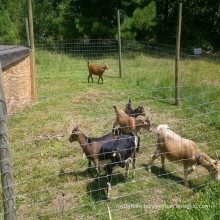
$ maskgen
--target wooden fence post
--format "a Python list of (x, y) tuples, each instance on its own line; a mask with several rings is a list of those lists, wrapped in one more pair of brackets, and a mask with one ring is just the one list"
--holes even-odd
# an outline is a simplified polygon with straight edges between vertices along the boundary
[(179, 3), (178, 18), (178, 23), (176, 41), (176, 51), (175, 68), (175, 104), (178, 105), (180, 104), (180, 96), (179, 79), (179, 68), (180, 52), (180, 45), (181, 29), (182, 13), (182, 3)]
[(9, 139), (9, 132), (7, 114), (7, 110), (4, 89), (2, 72), (1, 61), (0, 63), (0, 163), (1, 179), (2, 185), (3, 199), (4, 215), (4, 219), (7, 220), (12, 220), (17, 219), (16, 208), (16, 201), (14, 191), (14, 184), (12, 171), (11, 154), (11, 149)]
[(30, 46), (30, 37), (29, 24), (27, 17), (25, 20), (26, 24), (26, 29), (27, 41), (29, 48)]
[(31, 73), (31, 97), (34, 102), (36, 99), (36, 76), (35, 59), (35, 51), (34, 38), (33, 21), (32, 5), (32, 1), (30, 0), (28, 0), (29, 17), (29, 21), (30, 39), (30, 55)]
[(121, 51), (121, 36), (120, 21), (120, 10), (118, 10), (117, 13), (118, 27), (118, 46), (119, 60), (119, 74), (120, 78), (122, 77), (122, 73), (121, 58), (122, 60)]

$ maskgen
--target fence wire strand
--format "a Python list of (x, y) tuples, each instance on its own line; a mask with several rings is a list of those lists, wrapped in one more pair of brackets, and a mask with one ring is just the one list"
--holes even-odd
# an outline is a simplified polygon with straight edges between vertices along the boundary
[[(77, 92), (65, 90), (44, 92), (43, 86), (47, 86), (46, 82), (51, 81), (62, 83), (65, 88), (65, 80), (71, 80), (74, 74), (83, 73), (78, 78), (82, 81), (88, 77), (87, 61), (101, 65), (108, 62), (110, 69), (106, 76), (118, 78), (118, 41), (111, 39), (83, 39), (85, 40), (62, 41), (36, 41), (37, 84), (41, 89), (35, 102), (22, 112), (8, 113), (9, 123), (10, 143), (12, 150), (10, 158), (13, 162), (14, 183), (19, 219), (33, 219), (62, 218), (81, 219), (108, 218), (110, 213), (114, 219), (134, 219), (157, 212), (163, 209), (168, 196), (179, 199), (175, 202), (171, 201), (170, 205), (176, 204), (187, 197), (183, 195), (214, 183), (208, 175), (202, 164), (196, 165), (196, 172), (189, 176), (190, 188), (184, 187), (184, 168), (181, 164), (186, 160), (195, 158), (182, 159), (172, 162), (166, 159), (166, 173), (161, 168), (160, 156), (154, 163), (151, 175), (148, 171), (148, 162), (157, 147), (157, 134), (155, 130), (159, 124), (168, 124), (173, 131), (182, 137), (195, 142), (202, 151), (214, 159), (215, 151), (219, 149), (219, 107), (220, 101), (214, 97), (218, 97), (220, 93), (219, 89), (202, 84), (194, 85), (182, 85), (180, 89), (182, 106), (173, 106), (175, 86), (154, 86), (150, 87), (138, 86), (129, 88), (125, 87), (110, 90), (104, 89), (84, 90)], [(87, 159), (83, 157), (83, 150), (78, 142), (69, 143), (69, 138), (74, 128), (78, 125), (80, 130), (89, 138), (94, 137), (99, 137), (112, 132), (113, 124), (117, 119), (113, 105), (120, 109), (124, 110), (130, 98), (134, 107), (143, 106), (147, 116), (137, 117), (144, 119), (148, 116), (153, 129), (151, 133), (143, 129), (139, 132), (140, 142), (140, 152), (136, 154), (136, 172), (134, 181), (131, 180), (131, 167), (129, 178), (124, 180), (126, 170), (117, 166), (112, 175), (111, 201), (105, 199), (107, 187), (107, 176), (104, 171), (96, 182), (95, 164), (87, 165)], [(145, 56), (163, 59), (167, 58), (171, 60), (175, 53), (175, 47), (156, 43), (124, 41), (122, 45), (122, 55), (129, 57), (129, 62), (137, 57), (141, 59)], [(142, 207), (150, 204), (158, 207), (140, 211), (130, 209), (123, 204), (135, 204)], [(196, 59), (191, 50), (182, 48), (181, 59)], [(19, 102), (32, 99), (28, 97), (17, 99), (13, 98), (6, 98), (6, 102)], [(173, 65), (167, 61), (167, 72), (173, 71)], [(163, 70), (163, 67), (158, 60), (155, 68)], [(137, 65), (131, 71), (143, 72)], [(102, 141), (98, 144), (104, 145), (110, 141)], [(186, 198), (193, 201), (194, 196), (190, 195)], [(177, 153), (182, 150), (173, 149), (172, 153)], [(123, 67), (126, 71), (133, 67), (131, 63), (127, 69)], [(5, 216), (1, 207), (0, 216)], [(104, 168), (106, 163), (100, 165), (100, 168)], [(96, 156), (106, 155), (104, 153), (100, 153)], [(0, 203), (5, 201), (1, 196)], [(123, 130), (130, 126), (122, 126)], [(97, 100), (90, 99), (93, 95)], [(192, 72), (185, 71), (186, 75)], [(144, 58), (141, 62), (147, 62)], [(1, 130), (0, 135), (5, 134)], [(7, 145), (2, 148), (6, 149)]]

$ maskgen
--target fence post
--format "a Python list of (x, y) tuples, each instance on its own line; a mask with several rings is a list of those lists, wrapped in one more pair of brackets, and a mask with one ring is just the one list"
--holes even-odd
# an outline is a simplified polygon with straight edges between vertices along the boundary
[(35, 51), (34, 38), (33, 21), (32, 5), (32, 1), (30, 0), (28, 0), (29, 19), (29, 23), (30, 37), (30, 56), (31, 74), (31, 97), (34, 102), (36, 99), (36, 78), (35, 71), (36, 73), (35, 62)]
[(180, 45), (181, 29), (182, 13), (182, 3), (179, 3), (178, 16), (178, 23), (176, 41), (176, 51), (175, 68), (175, 104), (178, 106), (180, 103), (180, 96), (179, 79), (179, 68), (180, 52)]
[(28, 20), (29, 19), (25, 18), (26, 26), (26, 32), (28, 45), (30, 48), (30, 38), (29, 25)]
[(119, 74), (120, 78), (122, 77), (122, 73), (121, 58), (122, 60), (121, 51), (121, 36), (120, 21), (120, 10), (118, 9), (117, 13), (118, 27), (118, 45), (119, 59)]
[(1, 179), (2, 185), (3, 199), (4, 215), (4, 219), (7, 220), (12, 220), (17, 219), (16, 210), (16, 201), (14, 191), (14, 187), (12, 170), (11, 155), (11, 149), (9, 141), (9, 132), (7, 116), (7, 110), (5, 96), (4, 91), (3, 78), (2, 74), (1, 61), (0, 63), (0, 163)]

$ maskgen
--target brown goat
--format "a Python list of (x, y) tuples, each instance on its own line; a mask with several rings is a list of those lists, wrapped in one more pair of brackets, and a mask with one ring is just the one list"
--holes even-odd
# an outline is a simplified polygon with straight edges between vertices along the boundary
[(102, 76), (105, 70), (108, 70), (108, 65), (106, 64), (102, 66), (100, 66), (89, 64), (89, 62), (87, 62), (88, 66), (89, 74), (88, 79), (88, 83), (90, 82), (89, 80), (91, 77), (93, 83), (93, 80), (92, 75), (96, 75), (99, 76), (98, 82), (98, 84), (100, 79), (102, 80), (102, 84), (103, 84), (103, 80)]
[(139, 115), (146, 116), (146, 114), (142, 105), (140, 105), (135, 109), (132, 108), (132, 103), (130, 99), (129, 98), (129, 103), (126, 105), (125, 112), (127, 115), (132, 117), (137, 118)]
[(88, 160), (88, 166), (90, 169), (91, 165), (91, 161), (93, 161), (94, 162), (97, 173), (97, 176), (99, 176), (99, 159), (98, 159), (101, 147), (102, 147), (102, 144), (107, 142), (112, 141), (118, 138), (119, 137), (118, 135), (114, 133), (110, 133), (99, 138), (89, 138), (78, 129), (78, 126), (72, 130), (72, 133), (69, 138), (69, 142), (71, 142), (78, 141), (81, 146), (84, 153), (85, 153)]
[(115, 128), (118, 124), (119, 128), (121, 128), (127, 132), (131, 132), (138, 136), (138, 132), (139, 132), (141, 128), (143, 128), (148, 131), (152, 131), (148, 117), (144, 120), (140, 119), (136, 119), (127, 115), (123, 110), (117, 110), (116, 106), (114, 106), (116, 114), (116, 120), (114, 123), (113, 128)]
[(168, 125), (159, 125), (156, 130), (157, 138), (157, 148), (155, 151), (154, 155), (152, 155), (149, 162), (148, 167), (149, 172), (151, 172), (151, 167), (154, 160), (160, 156), (161, 156), (162, 169), (165, 170), (165, 157), (170, 161), (175, 162), (182, 162), (184, 167), (184, 186), (188, 186), (187, 176), (195, 170), (195, 165), (200, 165), (206, 169), (207, 169), (209, 173), (216, 181), (220, 181), (220, 161), (211, 159), (207, 154), (203, 153), (193, 141), (180, 137), (179, 135), (170, 130)]

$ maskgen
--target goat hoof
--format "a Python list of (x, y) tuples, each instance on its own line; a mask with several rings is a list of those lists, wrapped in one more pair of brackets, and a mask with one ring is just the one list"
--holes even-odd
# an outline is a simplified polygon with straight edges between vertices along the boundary
[(94, 181), (98, 182), (100, 179), (100, 177), (98, 177), (94, 179), (96, 180)]
[(190, 187), (189, 186), (188, 182), (184, 182), (184, 186), (186, 187)]
[(161, 171), (164, 173), (166, 173), (166, 170), (163, 168), (161, 168)]
[(110, 196), (107, 195), (106, 198), (106, 200), (110, 200), (111, 199)]
[(135, 180), (132, 180), (132, 183), (135, 183)]

